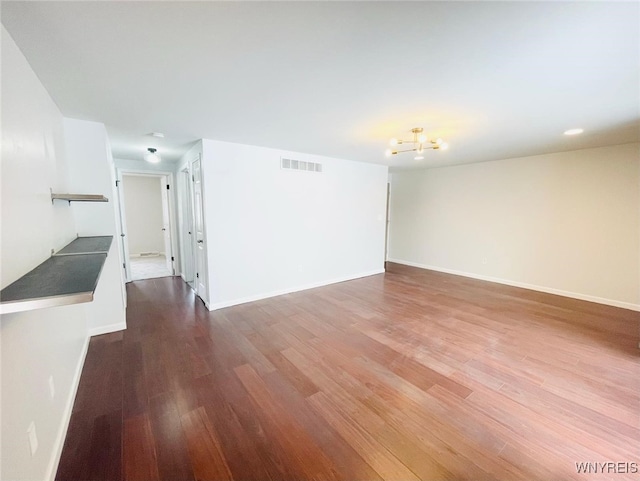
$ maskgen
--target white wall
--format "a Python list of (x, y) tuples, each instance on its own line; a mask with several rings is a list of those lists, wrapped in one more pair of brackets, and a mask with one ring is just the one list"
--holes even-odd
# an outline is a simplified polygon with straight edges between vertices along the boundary
[[(114, 161), (116, 168), (124, 170), (134, 172), (162, 173), (169, 172), (175, 172), (176, 164), (164, 161), (155, 164), (147, 162), (143, 160), (137, 160), (116, 158)], [(141, 153), (141, 158), (143, 154)]]
[(616, 146), (392, 174), (389, 260), (508, 283), (634, 309), (640, 308), (640, 143)]
[[(209, 283), (209, 304), (212, 309), (288, 292), (383, 272), (387, 167), (286, 151), (208, 140), (203, 140), (203, 181), (205, 189), (205, 213)], [(323, 173), (282, 170), (280, 166), (280, 156), (323, 164)]]
[(130, 255), (136, 256), (146, 252), (164, 252), (163, 219), (161, 189), (162, 183), (160, 177), (153, 177), (129, 175), (123, 175), (123, 183), (125, 210)]
[[(49, 189), (59, 192), (69, 192), (62, 116), (6, 30), (2, 26), (2, 170), (1, 181), (2, 227), (0, 257), (3, 288), (48, 258), (52, 249), (58, 250), (76, 237), (74, 213), (67, 203), (57, 201), (52, 205)], [(0, 321), (2, 442), (0, 480), (35, 480), (50, 479), (54, 474), (88, 340), (85, 309), (82, 304), (48, 309), (3, 315)], [(27, 429), (31, 421), (35, 422), (39, 445), (37, 452), (31, 457), (27, 440)], [(48, 379), (51, 374), (55, 384), (55, 398), (49, 396)]]

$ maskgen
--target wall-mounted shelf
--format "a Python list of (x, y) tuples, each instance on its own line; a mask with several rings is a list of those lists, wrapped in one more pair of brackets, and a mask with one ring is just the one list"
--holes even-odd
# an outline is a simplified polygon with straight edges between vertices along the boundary
[(112, 242), (113, 236), (91, 236), (89, 237), (79, 237), (77, 238), (58, 252), (53, 255), (55, 256), (75, 255), (96, 254), (107, 254)]
[(27, 274), (0, 291), (0, 313), (3, 314), (88, 302), (92, 301), (99, 277), (112, 241), (112, 236), (101, 236), (99, 237), (79, 237)]
[(86, 194), (56, 194), (52, 192), (51, 195), (52, 202), (55, 200), (64, 200), (70, 202), (109, 202), (108, 198), (102, 195)]

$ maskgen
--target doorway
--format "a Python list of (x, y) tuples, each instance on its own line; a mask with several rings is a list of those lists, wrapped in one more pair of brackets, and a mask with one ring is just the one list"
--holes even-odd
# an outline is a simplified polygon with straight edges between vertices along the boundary
[(124, 266), (126, 274), (127, 282), (138, 280), (174, 276), (174, 257), (173, 250), (170, 193), (171, 178), (170, 174), (162, 174), (122, 172), (118, 190), (120, 199), (123, 249), (125, 256)]

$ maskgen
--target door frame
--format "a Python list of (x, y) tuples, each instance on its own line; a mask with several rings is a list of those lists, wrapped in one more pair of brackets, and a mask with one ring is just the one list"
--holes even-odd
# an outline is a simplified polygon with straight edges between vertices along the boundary
[(386, 194), (386, 198), (385, 221), (385, 231), (384, 254), (384, 264), (386, 268), (386, 263), (388, 259), (389, 236), (390, 218), (390, 197), (391, 183), (387, 181)]
[(118, 240), (120, 250), (123, 257), (123, 266), (125, 274), (125, 283), (132, 282), (129, 251), (129, 246), (126, 240), (128, 235), (127, 229), (124, 196), (122, 176), (117, 170), (116, 173), (116, 184), (117, 202), (118, 206), (117, 210), (118, 216), (118, 221), (120, 225), (120, 236)]
[(122, 230), (123, 235), (120, 240), (125, 245), (121, 247), (126, 254), (124, 261), (124, 266), (126, 277), (126, 282), (132, 282), (130, 274), (131, 270), (130, 266), (128, 244), (128, 234), (126, 222), (126, 201), (124, 193), (121, 189), (123, 175), (134, 175), (160, 178), (167, 177), (170, 192), (168, 196), (169, 205), (168, 213), (169, 217), (168, 221), (170, 232), (171, 253), (170, 254), (173, 258), (172, 265), (172, 276), (177, 270), (175, 265), (180, 265), (179, 249), (177, 249), (176, 225), (175, 221), (176, 217), (175, 206), (175, 185), (174, 172), (161, 170), (153, 170), (122, 168), (116, 168), (116, 183), (118, 190), (118, 201), (120, 205), (120, 210)]
[[(165, 258), (166, 264), (172, 276), (175, 275), (175, 257), (174, 252), (176, 251), (175, 247), (175, 243), (172, 238), (172, 231), (174, 230), (171, 221), (170, 209), (171, 201), (171, 182), (169, 176), (164, 175), (160, 177), (161, 183), (161, 199), (163, 223), (162, 231), (163, 233), (163, 242), (165, 249)], [(170, 230), (169, 231), (167, 236), (166, 229)]]

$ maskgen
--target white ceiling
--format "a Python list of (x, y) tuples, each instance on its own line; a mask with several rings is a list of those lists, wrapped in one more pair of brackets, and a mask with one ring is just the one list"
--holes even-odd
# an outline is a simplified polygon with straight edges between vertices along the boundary
[[(2, 21), (65, 116), (106, 123), (116, 158), (140, 159), (146, 147), (157, 146), (165, 160), (175, 161), (195, 139), (206, 138), (258, 145), (402, 167), (449, 165), (640, 141), (640, 3), (601, 2), (37, 2), (1, 2)], [(415, 161), (410, 153), (386, 159), (383, 153), (390, 137), (409, 137), (412, 126), (450, 142), (449, 151), (427, 153), (424, 161)], [(575, 137), (562, 136), (563, 130), (582, 126), (586, 133)], [(164, 132), (165, 140), (144, 136), (153, 131)]]

